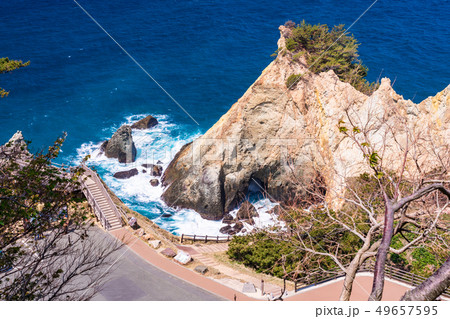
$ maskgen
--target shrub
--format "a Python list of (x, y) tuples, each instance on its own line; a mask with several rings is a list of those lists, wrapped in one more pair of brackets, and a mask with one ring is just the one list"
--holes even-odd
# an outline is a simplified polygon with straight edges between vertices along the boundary
[(290, 22), (284, 25), (292, 30), (291, 34), (286, 40), (286, 48), (290, 51), (297, 54), (302, 52), (306, 55), (306, 59), (311, 71), (317, 74), (326, 71), (333, 70), (342, 81), (349, 83), (362, 92), (366, 94), (370, 94), (377, 88), (377, 84), (368, 82), (365, 78), (369, 69), (359, 60), (358, 48), (359, 44), (354, 36), (345, 31), (344, 25), (335, 26), (330, 30), (328, 26), (324, 24), (320, 24), (314, 25), (308, 24), (303, 20), (298, 26)]
[(300, 79), (302, 75), (300, 74), (291, 74), (286, 81), (286, 85), (288, 89), (292, 89), (293, 88), (295, 83), (297, 83), (299, 79)]
[(275, 240), (263, 232), (245, 236), (235, 236), (230, 243), (227, 254), (230, 258), (256, 270), (256, 271), (273, 275), (282, 278), (285, 273), (283, 269), (284, 266), (288, 273), (293, 271), (302, 258), (302, 254), (298, 252), (295, 252), (295, 248), (290, 242)]

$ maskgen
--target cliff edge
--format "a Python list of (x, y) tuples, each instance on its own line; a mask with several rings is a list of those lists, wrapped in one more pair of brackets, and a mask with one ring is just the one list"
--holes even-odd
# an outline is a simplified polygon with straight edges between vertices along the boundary
[[(285, 47), (286, 36), (290, 30), (281, 25), (278, 56), (221, 119), (201, 137), (183, 147), (176, 155), (164, 173), (162, 180), (166, 188), (162, 197), (169, 206), (195, 209), (205, 219), (220, 220), (226, 212), (236, 208), (252, 187), (263, 188), (268, 197), (280, 201), (285, 201), (298, 191), (292, 180), (294, 174), (297, 183), (309, 184), (314, 176), (313, 171), (321, 170), (327, 185), (339, 186), (342, 182), (341, 177), (361, 173), (363, 157), (359, 150), (343, 139), (339, 131), (339, 124), (350, 104), (360, 121), (373, 117), (389, 119), (393, 113), (402, 116), (409, 122), (417, 126), (429, 127), (443, 144), (450, 139), (450, 86), (435, 96), (429, 98), (418, 104), (405, 100), (392, 89), (389, 78), (383, 79), (378, 89), (370, 96), (363, 94), (347, 83), (340, 81), (333, 71), (316, 74), (309, 72), (304, 59), (295, 59)], [(293, 74), (303, 74), (302, 78), (289, 89), (286, 84), (287, 79)]]

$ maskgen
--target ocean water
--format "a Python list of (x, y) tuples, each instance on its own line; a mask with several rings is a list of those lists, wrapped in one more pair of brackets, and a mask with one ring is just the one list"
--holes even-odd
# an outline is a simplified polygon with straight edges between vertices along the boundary
[[(184, 107), (197, 123), (183, 112), (72, 0), (0, 0), (0, 56), (31, 61), (30, 67), (8, 74), (0, 75), (0, 86), (10, 91), (9, 97), (0, 100), (0, 143), (7, 141), (16, 130), (21, 130), (32, 143), (33, 150), (38, 150), (50, 144), (64, 131), (69, 134), (60, 161), (75, 162), (88, 153), (92, 154), (91, 163), (121, 199), (133, 208), (153, 219), (163, 227), (175, 233), (217, 234), (221, 222), (205, 221), (191, 210), (176, 211), (165, 206), (159, 199), (162, 188), (151, 188), (148, 184), (149, 177), (141, 174), (127, 181), (116, 181), (111, 175), (117, 170), (129, 167), (96, 155), (96, 147), (121, 125), (151, 114), (162, 122), (154, 130), (133, 133), (139, 150), (137, 165), (162, 160), (164, 167), (182, 145), (205, 132), (246, 90), (272, 60), (270, 56), (277, 48), (278, 26), (289, 20), (318, 23), (351, 25), (374, 1), (349, 0), (259, 1), (207, 1), (143, 0), (127, 1), (78, 0), (82, 6)], [(450, 11), (450, 1), (379, 0), (350, 30), (360, 42), (360, 57), (369, 68), (368, 79), (372, 81), (385, 76), (391, 78), (398, 93), (417, 102), (444, 89), (450, 81), (450, 22), (447, 16)], [(272, 205), (263, 198), (254, 202), (264, 211)], [(172, 218), (160, 218), (162, 212), (172, 213)], [(270, 216), (263, 213), (261, 219), (270, 224)]]

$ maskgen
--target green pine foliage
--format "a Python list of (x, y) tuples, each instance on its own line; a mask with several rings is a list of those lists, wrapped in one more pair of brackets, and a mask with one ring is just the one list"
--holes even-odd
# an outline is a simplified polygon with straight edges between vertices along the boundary
[[(16, 69), (24, 67), (29, 65), (30, 63), (29, 61), (24, 63), (20, 60), (10, 60), (10, 59), (6, 57), (7, 58), (0, 58), (0, 74), (10, 72)], [(9, 92), (0, 87), (0, 96), (1, 98), (6, 97), (9, 93)]]
[(287, 273), (292, 273), (297, 265), (302, 260), (302, 254), (297, 252), (293, 244), (289, 242), (276, 240), (263, 232), (258, 233), (245, 236), (234, 236), (229, 245), (227, 253), (230, 258), (256, 270), (256, 271), (282, 278), (285, 274), (283, 267), (285, 267)]
[(291, 29), (291, 34), (286, 40), (286, 48), (294, 54), (297, 58), (302, 55), (306, 55), (306, 61), (311, 71), (317, 74), (326, 71), (333, 70), (342, 81), (347, 82), (363, 93), (370, 95), (377, 87), (377, 83), (369, 83), (365, 78), (369, 69), (363, 64), (359, 58), (358, 50), (359, 44), (354, 36), (345, 31), (344, 25), (335, 26), (330, 30), (328, 26), (324, 24), (319, 24), (315, 25), (307, 24), (304, 20), (298, 25), (290, 21), (285, 24)]

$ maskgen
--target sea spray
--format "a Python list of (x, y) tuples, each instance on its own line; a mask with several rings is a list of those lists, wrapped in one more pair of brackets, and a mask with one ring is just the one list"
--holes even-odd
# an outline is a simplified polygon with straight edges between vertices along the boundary
[[(83, 143), (77, 150), (77, 160), (81, 161), (85, 156), (90, 155), (88, 164), (94, 167), (111, 190), (127, 205), (132, 209), (147, 217), (163, 228), (177, 235), (183, 234), (209, 235), (211, 236), (224, 235), (219, 232), (220, 228), (226, 225), (219, 221), (204, 220), (196, 211), (188, 209), (176, 209), (168, 206), (160, 199), (163, 192), (161, 183), (155, 187), (150, 186), (150, 179), (155, 178), (141, 165), (146, 164), (159, 164), (165, 169), (182, 146), (200, 136), (200, 132), (186, 133), (185, 129), (171, 122), (170, 116), (165, 115), (154, 115), (158, 121), (158, 125), (150, 129), (142, 130), (133, 130), (133, 139), (137, 149), (136, 162), (127, 164), (120, 163), (115, 159), (108, 158), (99, 150), (103, 141)], [(258, 210), (259, 216), (254, 218), (255, 225), (244, 224), (245, 233), (257, 228), (280, 225), (276, 217), (267, 212), (276, 205), (267, 199), (254, 198), (251, 201)], [(104, 140), (108, 139), (122, 125), (129, 125), (147, 116), (147, 114), (129, 116), (119, 125), (103, 129)], [(128, 179), (117, 179), (112, 176), (115, 172), (138, 168), (139, 174)], [(236, 214), (237, 210), (233, 210), (231, 214)]]

